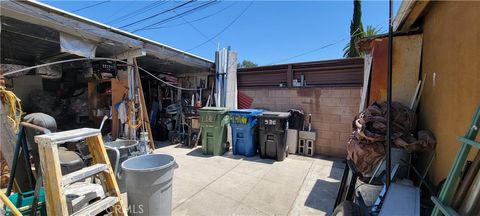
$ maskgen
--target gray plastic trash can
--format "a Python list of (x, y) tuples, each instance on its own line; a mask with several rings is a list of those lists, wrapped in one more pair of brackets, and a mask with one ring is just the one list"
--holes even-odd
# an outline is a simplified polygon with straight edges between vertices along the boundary
[(175, 164), (175, 160), (173, 156), (162, 154), (149, 154), (131, 158), (122, 163), (122, 168), (125, 172), (129, 212), (129, 215), (171, 215), (172, 197), (172, 189), (173, 175)]

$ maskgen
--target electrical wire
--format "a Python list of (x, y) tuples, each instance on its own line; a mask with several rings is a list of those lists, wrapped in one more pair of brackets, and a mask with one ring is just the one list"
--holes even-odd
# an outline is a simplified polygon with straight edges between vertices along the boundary
[[(158, 1), (154, 1), (154, 2), (147, 5), (136, 10), (130, 12), (126, 14), (120, 16), (111, 20), (106, 22), (107, 24), (111, 24), (117, 22), (121, 22), (133, 17), (135, 17), (139, 15), (145, 14), (145, 13), (162, 5), (168, 3), (168, 1), (164, 1), (160, 0)], [(118, 11), (125, 9), (125, 7), (121, 9)]]
[(180, 26), (185, 25), (189, 23), (193, 23), (196, 22), (209, 18), (218, 14), (230, 8), (234, 5), (238, 3), (238, 1), (235, 1), (223, 8), (215, 12), (197, 19), (196, 19), (189, 21), (186, 24), (185, 22), (183, 23), (172, 25), (167, 26), (163, 26), (147, 28), (145, 30), (155, 29), (168, 28)]
[(211, 41), (216, 38), (224, 32), (236, 22), (252, 5), (253, 3), (253, 1), (251, 1), (248, 6), (244, 8), (244, 10), (234, 19), (226, 26), (220, 31), (212, 37), (206, 41), (186, 51), (188, 52), (202, 46), (207, 43)]
[[(191, 13), (200, 9), (207, 6), (211, 5), (211, 4), (216, 2), (216, 0), (212, 0), (214, 1), (209, 1), (206, 3), (189, 10), (181, 13), (159, 21), (141, 28), (132, 31), (132, 33), (143, 30), (146, 28), (150, 27), (170, 21), (174, 20)], [(175, 11), (174, 9), (173, 11)]]
[(90, 8), (106, 3), (111, 1), (112, 0), (107, 0), (105, 1), (104, 1), (97, 3), (87, 6), (71, 11), (72, 13), (76, 12)]
[[(315, 52), (329, 47), (340, 43), (345, 41), (351, 38), (352, 37), (354, 37), (364, 33), (364, 32), (357, 32), (359, 29), (358, 29), (353, 33), (355, 34), (348, 37), (349, 38), (344, 38), (335, 42), (327, 44), (322, 46), (296, 55), (279, 60), (268, 64), (269, 65), (271, 65), (287, 61), (291, 59), (292, 59), (313, 53)], [(356, 31), (357, 33), (355, 33)], [(377, 26), (378, 28), (378, 25)]]
[[(135, 67), (136, 66), (125, 61), (119, 59), (109, 58), (104, 58), (98, 57), (100, 58), (79, 58), (63, 60), (47, 63), (33, 66), (13, 71), (9, 72), (3, 74), (4, 77), (8, 77), (8, 76), (38, 68), (43, 67), (59, 64), (71, 62), (82, 61), (111, 61), (120, 62), (125, 64), (129, 66)], [(180, 90), (193, 91), (203, 90), (205, 88), (185, 88), (177, 86), (176, 86), (161, 79), (156, 76), (145, 69), (141, 67), (137, 66), (139, 70), (140, 70), (151, 76), (164, 84), (173, 88), (180, 89)]]
[[(208, 39), (208, 36), (206, 35), (200, 30), (187, 20), (182, 16), (181, 18), (184, 23), (189, 25), (190, 27), (196, 31), (202, 36), (206, 39)], [(213, 46), (217, 46), (216, 45), (214, 42), (210, 41)], [(176, 13), (175, 10), (174, 13)]]
[(124, 28), (140, 23), (151, 19), (156, 17), (174, 10), (182, 7), (191, 3), (195, 1), (196, 0), (191, 0), (189, 1), (184, 3), (176, 6), (174, 7), (163, 11), (139, 20), (133, 22), (126, 25), (120, 27), (120, 28)]

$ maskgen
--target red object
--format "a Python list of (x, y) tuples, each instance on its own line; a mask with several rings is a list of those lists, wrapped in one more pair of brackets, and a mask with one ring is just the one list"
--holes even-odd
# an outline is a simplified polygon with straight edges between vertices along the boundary
[(387, 60), (388, 54), (387, 56), (388, 48), (388, 38), (383, 38), (374, 41), (372, 50), (373, 56), (371, 72), (370, 77), (369, 97), (367, 105), (369, 105), (376, 101), (381, 100), (386, 100), (387, 87), (386, 83), (387, 83), (388, 59)]
[(239, 91), (237, 96), (238, 104), (238, 109), (245, 109), (250, 108), (253, 102), (253, 98), (250, 97), (243, 93)]

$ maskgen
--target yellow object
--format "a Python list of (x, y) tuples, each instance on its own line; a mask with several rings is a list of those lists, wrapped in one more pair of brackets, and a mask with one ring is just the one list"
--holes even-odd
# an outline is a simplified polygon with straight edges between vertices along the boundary
[(143, 120), (143, 116), (141, 115), (137, 115), (139, 116), (137, 120), (136, 124), (132, 124), (130, 120), (131, 119), (132, 109), (135, 106), (133, 102), (130, 102), (126, 105), (128, 106), (127, 113), (127, 123), (130, 128), (135, 128), (135, 129), (139, 128), (142, 124)]
[[(69, 215), (69, 211), (65, 194), (65, 186), (81, 181), (87, 177), (93, 176), (102, 179), (101, 183), (106, 192), (107, 196), (75, 212), (75, 215), (95, 215), (105, 210), (115, 216), (127, 216), (127, 212), (126, 203), (122, 201), (121, 195), (116, 178), (109, 160), (100, 130), (89, 128), (71, 130), (35, 136), (35, 141), (38, 145), (40, 162), (44, 178), (44, 184), (46, 203), (46, 208), (48, 216), (65, 216)], [(79, 140), (84, 138), (92, 157), (92, 165), (66, 175), (63, 175), (61, 171), (58, 145), (66, 142), (72, 139)]]
[(7, 115), (8, 119), (12, 122), (12, 127), (15, 132), (17, 132), (18, 131), (22, 116), (23, 113), (20, 101), (21, 101), (13, 92), (5, 89), (5, 87), (0, 87), (0, 99), (1, 99), (3, 103), (7, 104), (9, 109)]
[(10, 209), (14, 216), (21, 216), (22, 214), (20, 212), (15, 206), (1, 190), (0, 193), (0, 198), (9, 209), (10, 207)]

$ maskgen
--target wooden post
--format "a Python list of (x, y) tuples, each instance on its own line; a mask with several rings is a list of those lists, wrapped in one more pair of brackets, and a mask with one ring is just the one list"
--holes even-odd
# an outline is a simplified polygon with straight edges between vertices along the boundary
[(290, 64), (288, 65), (287, 74), (287, 87), (290, 88), (294, 85), (292, 85), (293, 81), (293, 75), (292, 64)]
[(141, 112), (143, 116), (143, 120), (145, 124), (145, 127), (148, 133), (149, 145), (152, 150), (156, 149), (155, 148), (152, 132), (151, 130), (149, 117), (148, 112), (146, 106), (143, 90), (140, 77), (137, 63), (136, 59), (134, 59), (135, 71), (136, 79), (138, 83), (139, 89), (139, 94), (142, 112)]
[(45, 174), (43, 178), (47, 211), (47, 215), (56, 215), (60, 216), (64, 215), (68, 215), (68, 208), (67, 208), (65, 195), (63, 193), (63, 187), (61, 170), (58, 152), (58, 148), (55, 143), (51, 143), (45, 140), (41, 140), (38, 144), (39, 150), (39, 154), (41, 165), (42, 170)]

